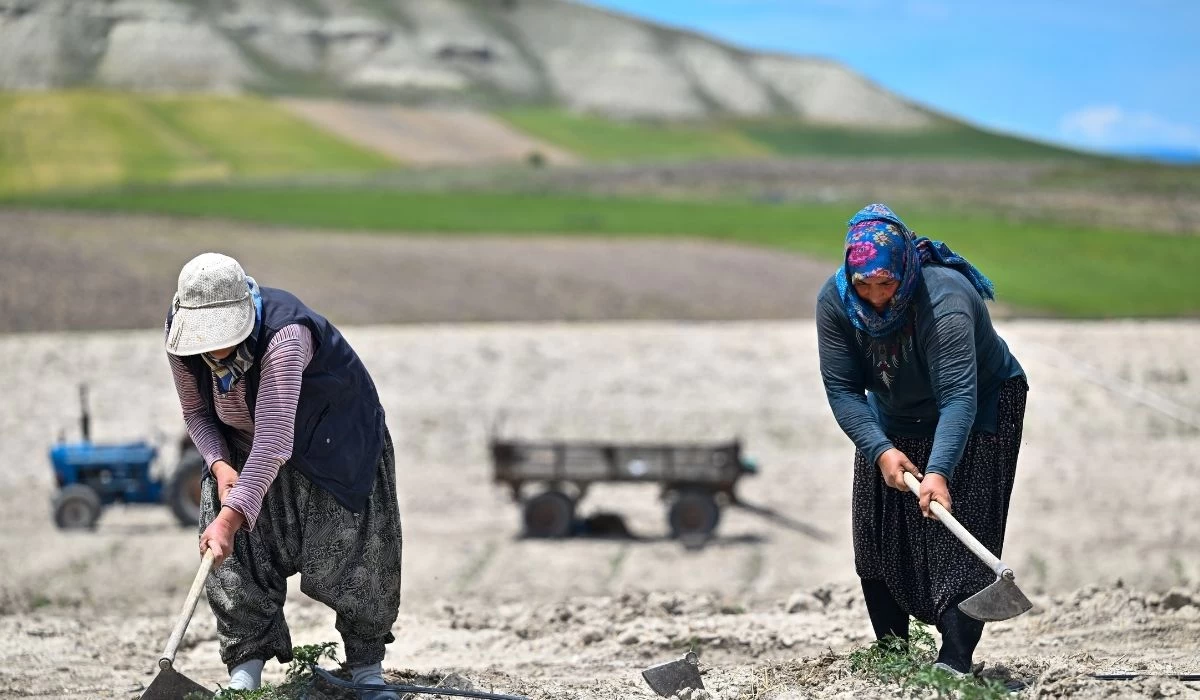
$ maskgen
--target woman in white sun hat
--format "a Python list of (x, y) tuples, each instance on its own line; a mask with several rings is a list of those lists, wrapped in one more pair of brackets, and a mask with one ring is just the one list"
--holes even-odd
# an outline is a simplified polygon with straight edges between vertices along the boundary
[[(283, 612), (288, 576), (300, 573), (302, 592), (334, 609), (347, 663), (357, 684), (383, 684), (381, 665), (400, 603), (402, 545), (393, 448), (374, 383), (356, 353), (333, 325), (286, 291), (259, 286), (232, 257), (205, 252), (183, 266), (166, 324), (166, 346), (187, 429), (205, 459), (199, 549), (214, 552), (214, 571), (205, 588), (217, 621), (221, 656), (230, 671), (229, 689), (257, 689), (265, 660), (291, 661), (292, 645)], [(397, 697), (383, 690), (361, 696), (375, 700)]]

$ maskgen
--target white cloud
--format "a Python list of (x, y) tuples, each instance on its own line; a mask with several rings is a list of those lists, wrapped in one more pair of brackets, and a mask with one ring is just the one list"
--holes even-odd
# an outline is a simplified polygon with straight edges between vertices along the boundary
[(1129, 111), (1115, 105), (1092, 105), (1063, 115), (1059, 127), (1061, 135), (1068, 140), (1085, 146), (1103, 148), (1140, 147), (1148, 146), (1200, 148), (1200, 129), (1192, 125), (1174, 122), (1145, 111)]

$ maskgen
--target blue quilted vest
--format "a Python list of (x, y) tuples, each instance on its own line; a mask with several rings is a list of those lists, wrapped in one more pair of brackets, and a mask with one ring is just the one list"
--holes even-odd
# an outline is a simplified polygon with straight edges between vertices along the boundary
[[(311, 329), (315, 342), (314, 355), (304, 371), (296, 415), (292, 455), (284, 467), (298, 470), (316, 485), (326, 490), (342, 505), (356, 513), (364, 509), (373, 485), (377, 464), (383, 447), (384, 415), (375, 386), (366, 368), (350, 345), (333, 325), (286, 291), (260, 286), (263, 314), (253, 366), (241, 379), (245, 384), (247, 406), (253, 419), (260, 378), (261, 361), (271, 339), (283, 327), (297, 323)], [(181, 358), (197, 381), (199, 391), (215, 417), (212, 373), (199, 355)], [(233, 429), (216, 420), (229, 444)]]

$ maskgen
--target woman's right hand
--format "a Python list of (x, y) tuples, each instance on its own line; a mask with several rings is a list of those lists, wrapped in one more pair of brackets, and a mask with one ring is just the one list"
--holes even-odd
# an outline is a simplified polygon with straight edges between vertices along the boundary
[(908, 458), (903, 452), (896, 448), (889, 448), (878, 458), (878, 465), (886, 485), (904, 492), (909, 490), (903, 479), (904, 472), (910, 472), (919, 480), (923, 478), (921, 472)]
[(211, 471), (217, 482), (217, 493), (219, 502), (224, 503), (229, 492), (237, 482), (239, 474), (229, 463), (223, 460), (217, 460), (212, 464)]

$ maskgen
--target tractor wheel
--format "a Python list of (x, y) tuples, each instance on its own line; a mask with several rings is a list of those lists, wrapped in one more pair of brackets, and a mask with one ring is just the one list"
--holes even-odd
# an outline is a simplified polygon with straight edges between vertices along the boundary
[(194, 528), (199, 528), (201, 505), (201, 485), (205, 464), (203, 458), (198, 451), (193, 449), (183, 452), (169, 484), (167, 493), (168, 505), (182, 526)]
[(712, 492), (696, 489), (686, 489), (678, 492), (672, 502), (668, 512), (668, 523), (673, 537), (686, 540), (706, 540), (716, 528), (720, 519), (720, 510)]
[(574, 518), (575, 502), (563, 492), (554, 490), (541, 493), (525, 503), (523, 515), (525, 534), (530, 537), (543, 538), (561, 538), (570, 534)]
[(102, 506), (99, 494), (91, 487), (84, 484), (71, 484), (64, 487), (55, 497), (53, 502), (55, 523), (60, 528), (66, 530), (89, 530), (94, 528), (101, 514)]

